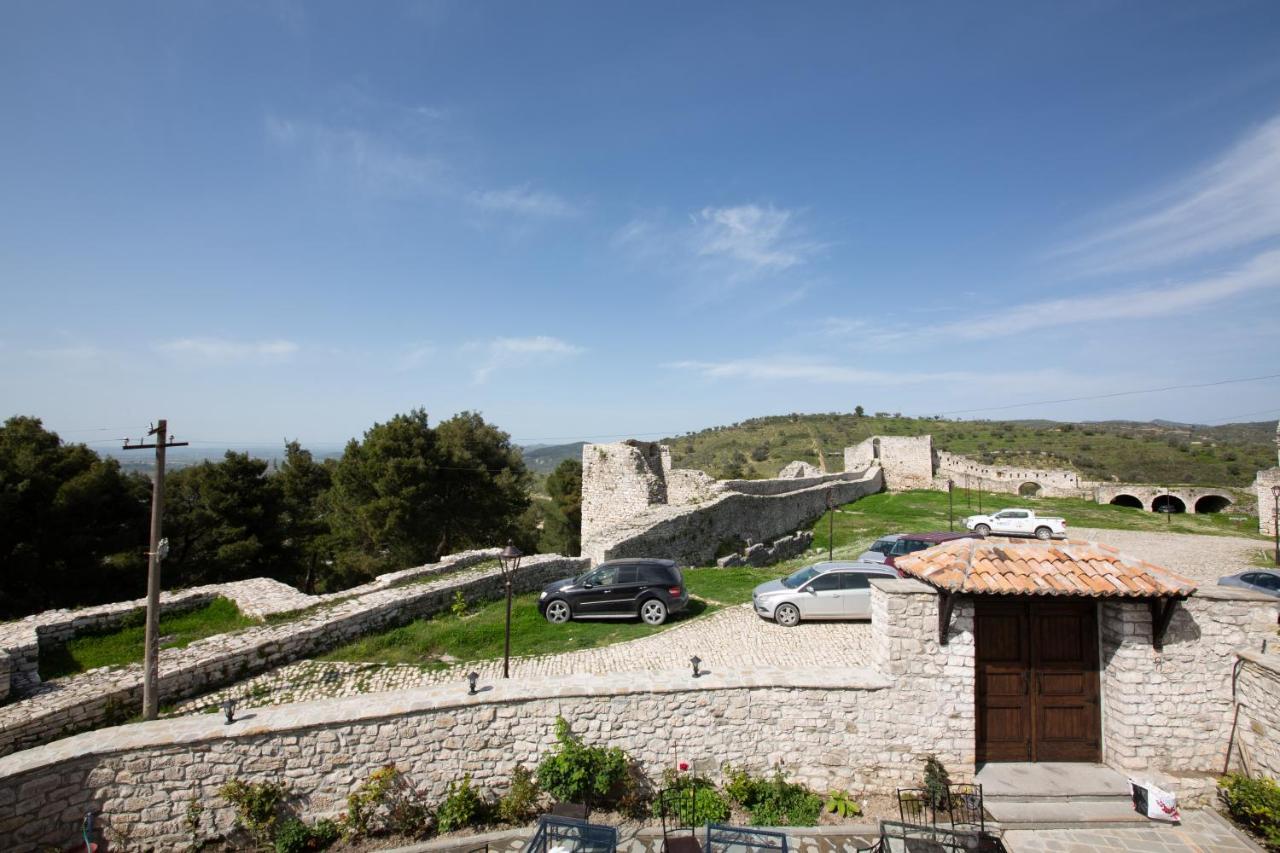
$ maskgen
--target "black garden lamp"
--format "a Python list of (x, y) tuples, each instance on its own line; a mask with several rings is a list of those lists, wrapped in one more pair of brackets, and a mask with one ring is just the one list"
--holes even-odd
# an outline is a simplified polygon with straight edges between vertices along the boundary
[(1273, 495), (1274, 502), (1273, 509), (1273, 528), (1275, 535), (1275, 544), (1274, 561), (1277, 566), (1280, 566), (1280, 484), (1272, 486), (1271, 490)]
[(469, 695), (475, 695), (477, 692), (476, 687), (479, 676), (478, 672), (472, 671), (467, 674), (467, 678), (469, 683)]
[(498, 555), (506, 592), (506, 611), (503, 674), (504, 679), (509, 678), (509, 666), (511, 623), (512, 593), (512, 583), (514, 575), (518, 568), (522, 557), (522, 552), (509, 540), (507, 547)]
[(700, 658), (694, 655), (690, 660), (692, 667), (692, 674), (694, 678), (699, 678), (701, 674), (700, 665), (702, 662)]
[(232, 724), (235, 720), (234, 716), (237, 704), (236, 698), (228, 698), (222, 702), (220, 707), (225, 716), (225, 725)]

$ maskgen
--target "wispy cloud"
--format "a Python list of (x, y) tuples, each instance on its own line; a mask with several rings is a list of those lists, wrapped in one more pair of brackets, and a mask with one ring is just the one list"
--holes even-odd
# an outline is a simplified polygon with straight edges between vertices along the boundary
[(828, 360), (817, 360), (804, 357), (782, 355), (778, 356), (734, 359), (721, 361), (678, 361), (665, 364), (664, 368), (697, 374), (707, 379), (794, 382), (821, 384), (894, 386), (903, 384), (984, 382), (1017, 383), (1017, 387), (1044, 387), (1045, 382), (1078, 384), (1078, 378), (1050, 370), (1004, 372), (1000, 373), (957, 371), (920, 372), (867, 369)]
[(501, 190), (492, 190), (471, 193), (468, 197), (469, 202), (481, 210), (546, 218), (566, 217), (576, 215), (579, 209), (562, 197), (553, 193), (533, 190), (527, 185)]
[(26, 356), (42, 360), (87, 363), (100, 361), (110, 355), (109, 351), (95, 345), (86, 343), (70, 343), (60, 346), (34, 348), (26, 350)]
[(1250, 132), (1210, 165), (1144, 198), (1136, 200), (1110, 216), (1113, 223), (1050, 254), (1055, 261), (1071, 263), (1086, 273), (1102, 273), (1156, 267), (1250, 245), (1280, 237), (1280, 115)]
[(806, 239), (796, 223), (794, 211), (748, 204), (734, 207), (704, 208), (692, 217), (695, 228), (694, 247), (698, 256), (725, 258), (752, 272), (780, 271), (789, 269), (802, 263), (818, 249), (818, 245)]
[(363, 190), (381, 193), (410, 193), (446, 189), (446, 170), (442, 162), (428, 155), (409, 153), (367, 131), (269, 116), (266, 120), (267, 139), (279, 148), (304, 153), (322, 171), (350, 179)]
[(437, 352), (437, 347), (428, 343), (417, 343), (410, 346), (400, 355), (398, 367), (403, 371), (416, 369), (428, 363)]
[(472, 372), (475, 383), (484, 383), (497, 370), (555, 363), (583, 352), (583, 348), (552, 336), (532, 336), (528, 337), (503, 337), (467, 344), (465, 349), (473, 353), (482, 353), (481, 364)]
[(247, 362), (280, 362), (291, 358), (301, 349), (297, 343), (286, 340), (243, 341), (217, 338), (200, 337), (177, 339), (156, 344), (155, 349), (168, 354), (212, 364), (229, 364)]

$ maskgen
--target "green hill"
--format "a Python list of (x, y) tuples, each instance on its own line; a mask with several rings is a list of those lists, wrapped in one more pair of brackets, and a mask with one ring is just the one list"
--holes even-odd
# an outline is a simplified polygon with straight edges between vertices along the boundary
[(994, 464), (1073, 469), (1089, 479), (1129, 482), (1196, 484), (1245, 487), (1252, 482), (1257, 470), (1276, 465), (1275, 421), (1208, 426), (1155, 422), (1112, 421), (1072, 423), (1037, 420), (1007, 421), (960, 421), (935, 418), (913, 418), (881, 413), (859, 417), (851, 413), (771, 415), (662, 440), (672, 448), (673, 465), (698, 469), (718, 477), (772, 478), (789, 461), (825, 462), (828, 471), (843, 471), (843, 449), (874, 435), (933, 435), (936, 449), (964, 454)]

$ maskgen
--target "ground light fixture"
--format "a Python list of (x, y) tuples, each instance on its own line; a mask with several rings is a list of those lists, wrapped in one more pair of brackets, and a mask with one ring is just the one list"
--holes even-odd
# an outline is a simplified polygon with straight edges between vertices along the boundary
[(469, 695), (475, 695), (477, 692), (476, 686), (478, 681), (479, 675), (476, 671), (472, 671), (467, 674), (467, 679), (469, 683)]
[(509, 668), (512, 600), (512, 583), (515, 573), (518, 569), (523, 553), (509, 540), (507, 546), (498, 556), (506, 590), (506, 613), (503, 670), (503, 679), (509, 678)]
[(235, 722), (235, 713), (237, 702), (235, 698), (228, 698), (222, 702), (220, 707), (225, 717), (225, 724), (229, 725)]
[(698, 656), (693, 656), (690, 660), (692, 667), (692, 676), (695, 678), (699, 678), (701, 674), (700, 667), (702, 661)]

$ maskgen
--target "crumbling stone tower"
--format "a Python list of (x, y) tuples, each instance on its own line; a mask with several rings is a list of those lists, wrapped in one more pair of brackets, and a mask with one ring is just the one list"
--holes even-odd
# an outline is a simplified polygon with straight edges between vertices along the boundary
[(1278, 422), (1276, 431), (1277, 467), (1265, 470), (1259, 471), (1253, 485), (1257, 500), (1260, 533), (1274, 536), (1276, 531), (1275, 498), (1272, 492), (1272, 488), (1280, 485), (1280, 422)]

